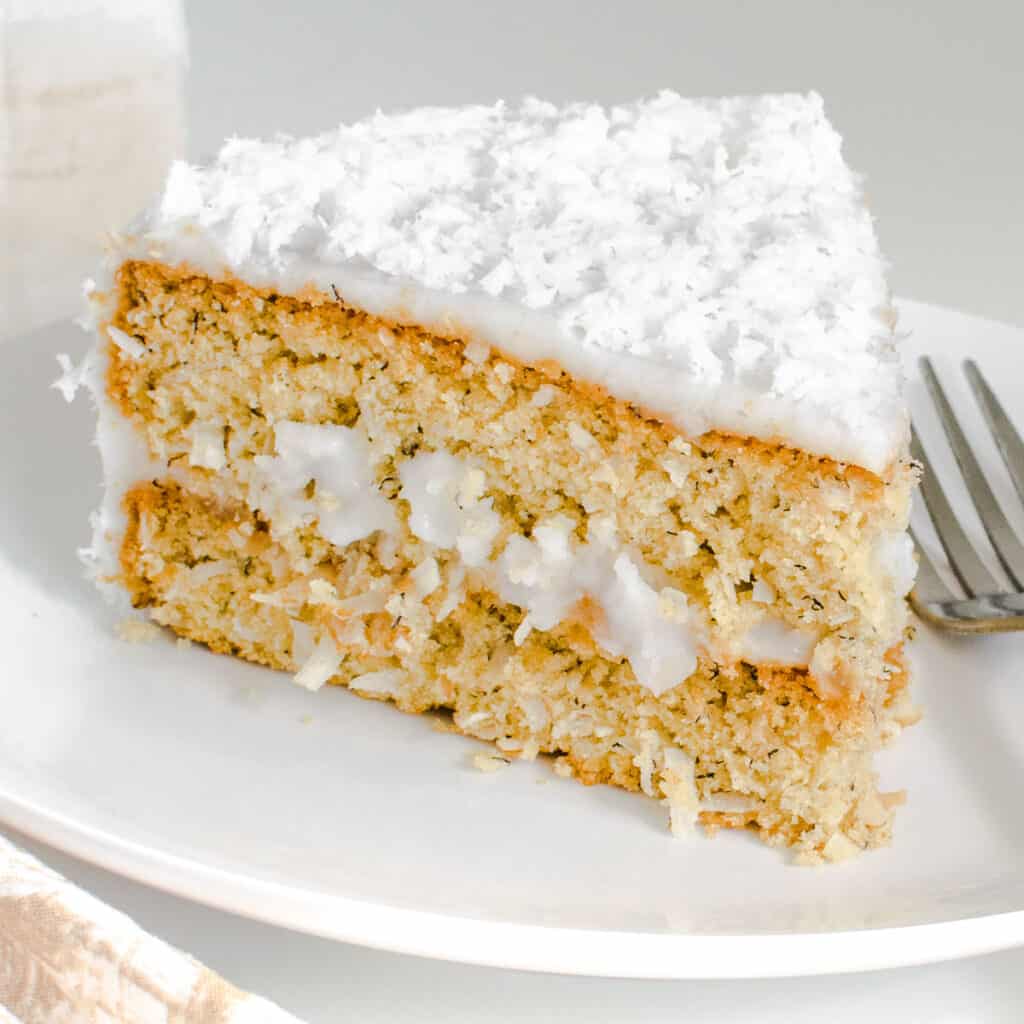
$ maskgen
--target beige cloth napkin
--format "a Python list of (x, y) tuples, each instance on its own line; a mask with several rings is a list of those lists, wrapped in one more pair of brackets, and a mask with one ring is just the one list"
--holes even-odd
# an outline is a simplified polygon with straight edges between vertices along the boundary
[(261, 998), (240, 991), (190, 957), (145, 932), (128, 917), (91, 896), (0, 836), (0, 1024), (201, 1024), (301, 1024), (296, 1018)]

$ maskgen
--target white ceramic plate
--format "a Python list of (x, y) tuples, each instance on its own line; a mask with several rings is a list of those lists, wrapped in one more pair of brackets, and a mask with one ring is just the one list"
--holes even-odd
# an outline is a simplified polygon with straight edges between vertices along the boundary
[[(57, 373), (54, 351), (81, 352), (86, 340), (66, 324), (3, 347), (0, 419), (0, 820), (62, 849), (139, 880), (236, 912), (321, 935), (398, 951), (510, 967), (613, 976), (696, 978), (782, 975), (858, 970), (959, 957), (1024, 942), (1024, 635), (955, 640), (922, 628), (914, 656), (926, 718), (881, 759), (885, 783), (910, 792), (893, 847), (829, 869), (801, 869), (744, 833), (672, 840), (659, 804), (639, 796), (559, 779), (543, 764), (517, 763), (496, 774), (482, 774), (468, 764), (479, 745), (340, 690), (308, 694), (278, 674), (165, 641), (139, 646), (115, 639), (113, 614), (83, 579), (74, 553), (98, 494), (90, 410), (84, 400), (69, 407), (46, 386)], [(1024, 331), (906, 302), (903, 322), (914, 332), (907, 353), (935, 352), (976, 437), (984, 434), (955, 367), (961, 354), (975, 355), (1019, 421), (1024, 421)], [(990, 444), (982, 451), (1023, 534), (1024, 518)], [(943, 467), (952, 467), (932, 416), (917, 416)], [(917, 410), (925, 406), (919, 383), (911, 391)]]

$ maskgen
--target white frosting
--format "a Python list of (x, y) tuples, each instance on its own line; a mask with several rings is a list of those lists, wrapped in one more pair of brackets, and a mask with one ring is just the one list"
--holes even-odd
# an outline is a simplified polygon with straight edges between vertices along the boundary
[(588, 595), (600, 609), (593, 626), (595, 640), (610, 656), (627, 656), (638, 680), (658, 695), (678, 684), (696, 668), (696, 649), (693, 632), (683, 626), (687, 615), (685, 596), (666, 587), (661, 594), (645, 581), (635, 561), (617, 545), (574, 542), (572, 521), (561, 515), (535, 525), (532, 539), (518, 534), (511, 536), (497, 559), (488, 560), (500, 524), (488, 498), (483, 497), (486, 481), (479, 468), (446, 452), (419, 453), (400, 467), (401, 494), (410, 504), (409, 528), (428, 543), (459, 551), (465, 563), (483, 570), (485, 578), (503, 600), (521, 607), (527, 615), (514, 640), (522, 644), (532, 627), (547, 631), (566, 619)]
[[(459, 552), (461, 565), (476, 569), (502, 599), (523, 609), (526, 615), (514, 638), (517, 645), (523, 643), (532, 629), (549, 630), (569, 618), (588, 597), (595, 613), (586, 617), (595, 640), (610, 657), (627, 657), (639, 682), (658, 696), (682, 682), (696, 667), (698, 650), (707, 646), (707, 627), (691, 618), (685, 594), (669, 586), (656, 586), (657, 571), (623, 547), (605, 521), (595, 516), (592, 536), (583, 544), (574, 537), (575, 523), (563, 515), (536, 523), (530, 538), (514, 533), (495, 558), (494, 549), (501, 523), (487, 495), (486, 476), (476, 463), (444, 451), (418, 453), (399, 467), (402, 497), (409, 503), (409, 527), (418, 538), (437, 547)], [(332, 543), (343, 545), (396, 524), (394, 509), (374, 490), (370, 447), (360, 428), (281, 422), (275, 426), (276, 455), (256, 457), (260, 475), (249, 500), (272, 517), (272, 526), (319, 517), (319, 531)], [(806, 665), (815, 639), (768, 616), (743, 638), (738, 656), (759, 661)], [(310, 651), (304, 635), (304, 662), (295, 680), (315, 690), (337, 671), (339, 658), (332, 642), (326, 636)], [(340, 601), (324, 581), (312, 581), (309, 600), (353, 612), (379, 611), (383, 606), (383, 593), (369, 593)], [(436, 559), (428, 555), (409, 575), (420, 598), (434, 592), (442, 582)], [(458, 563), (448, 582), (448, 596), (438, 614), (441, 620), (463, 599), (462, 570)], [(316, 495), (329, 490), (332, 500), (326, 510), (304, 495), (309, 480), (317, 480)]]
[(121, 503), (125, 493), (142, 481), (160, 479), (167, 475), (166, 467), (151, 457), (141, 432), (106, 398), (105, 381), (108, 360), (104, 345), (97, 344), (76, 368), (66, 354), (57, 356), (63, 373), (54, 385), (68, 401), (72, 401), (78, 389), (83, 386), (90, 392), (97, 414), (97, 429), (95, 443), (101, 454), (103, 489), (100, 506), (91, 514), (92, 537), (90, 545), (78, 550), (88, 573), (111, 603), (127, 611), (130, 607), (127, 592), (113, 581), (121, 572), (118, 558), (120, 543), (127, 525), (127, 519)]
[[(535, 525), (532, 539), (513, 534), (496, 560), (488, 561), (476, 539), (483, 533), (490, 547), (497, 532), (497, 517), (479, 491), (466, 499), (466, 481), (483, 475), (447, 452), (418, 454), (401, 467), (402, 495), (410, 504), (410, 528), (424, 541), (459, 550), (467, 564), (485, 568), (485, 576), (501, 598), (524, 609), (527, 614), (514, 639), (520, 645), (533, 627), (546, 631), (566, 619), (586, 596), (591, 598), (600, 609), (593, 626), (595, 639), (610, 656), (627, 656), (639, 681), (658, 695), (681, 682), (697, 666), (693, 632), (678, 626), (686, 617), (685, 597), (663, 598), (643, 579), (634, 561), (620, 549), (597, 543), (574, 544), (571, 539), (574, 523), (562, 516)], [(487, 518), (482, 532), (474, 515), (482, 507)], [(463, 552), (468, 549), (476, 560), (470, 561)]]
[[(369, 444), (362, 431), (337, 425), (315, 425), (284, 421), (275, 425), (275, 456), (257, 456), (254, 460), (259, 472), (254, 503), (279, 529), (291, 526), (297, 522), (319, 520), (318, 531), (332, 543), (340, 547), (368, 536), (376, 530), (393, 528), (395, 521), (393, 507), (377, 490), (373, 475)], [(311, 498), (306, 498), (306, 487), (315, 480), (315, 490)]]
[(672, 597), (666, 593), (670, 588), (657, 592), (644, 579), (637, 563), (624, 553), (616, 556), (611, 577), (604, 575), (599, 589), (595, 593), (604, 613), (595, 630), (595, 640), (612, 655), (626, 655), (639, 682), (658, 695), (676, 686), (691, 674), (697, 663), (695, 631), (687, 627), (685, 597), (677, 590)]
[(519, 535), (511, 536), (491, 575), (499, 597), (524, 609), (528, 614), (515, 639), (520, 644), (528, 634), (524, 626), (546, 630), (566, 619), (584, 598), (590, 598), (598, 607), (591, 625), (595, 641), (611, 656), (627, 656), (639, 682), (657, 695), (675, 686), (696, 668), (697, 654), (694, 630), (686, 626), (687, 610), (685, 595), (667, 588), (655, 590), (643, 576), (637, 562), (617, 545), (606, 546), (600, 543), (573, 544), (569, 539), (573, 523), (559, 516), (555, 520), (535, 526), (532, 540)]
[(482, 565), (490, 558), (492, 546), (500, 528), (500, 519), (493, 510), (491, 499), (484, 497), (485, 479), (483, 472), (469, 461), (459, 459), (444, 451), (417, 454), (399, 467), (402, 494), (410, 503), (410, 528), (417, 537), (440, 547), (457, 549), (464, 563), (474, 567)]
[(758, 664), (774, 664), (782, 666), (808, 666), (818, 638), (815, 633), (792, 628), (775, 616), (767, 616), (754, 625), (744, 636), (740, 647), (742, 659)]
[(901, 374), (886, 313), (888, 297), (872, 222), (817, 94), (688, 101), (666, 91), (650, 100), (609, 108), (587, 103), (558, 107), (539, 101), (376, 116), (312, 139), (230, 140), (205, 170), (177, 162), (133, 242), (140, 256), (153, 251), (286, 292), (311, 284), (375, 314), (449, 333), (470, 333), (526, 362), (554, 358), (574, 374), (666, 416), (691, 436), (712, 428), (772, 439), (882, 472), (904, 449), (907, 433)]
[[(559, 516), (535, 526), (533, 540), (519, 534), (510, 537), (496, 564), (496, 581), (501, 598), (526, 610), (529, 626), (546, 631), (565, 619), (586, 593), (599, 574), (596, 563), (602, 553), (606, 563), (611, 553), (590, 545), (573, 545), (570, 540), (574, 525), (567, 517)], [(528, 630), (521, 635), (520, 644), (528, 634)]]
[(889, 577), (897, 594), (902, 597), (909, 593), (914, 584), (918, 569), (917, 557), (913, 542), (908, 532), (892, 530), (882, 534), (876, 542), (874, 549), (874, 557), (876, 565), (883, 574)]
[[(402, 497), (410, 503), (410, 530), (428, 543), (470, 554), (467, 564), (483, 570), (485, 580), (501, 598), (527, 612), (513, 640), (523, 644), (531, 629), (549, 630), (570, 617), (586, 597), (596, 606), (594, 617), (588, 617), (595, 641), (612, 657), (626, 656), (639, 682), (658, 696), (680, 683), (696, 668), (698, 648), (706, 646), (706, 628), (691, 618), (685, 595), (673, 588), (652, 586), (657, 570), (624, 549), (612, 533), (597, 530), (598, 536), (581, 544), (574, 539), (574, 522), (558, 515), (534, 525), (532, 538), (513, 534), (495, 560), (488, 557), (499, 526), (489, 499), (482, 497), (485, 482), (479, 468), (446, 452), (420, 453), (401, 466)], [(768, 616), (742, 638), (739, 657), (787, 665), (807, 665), (815, 640), (814, 635), (795, 630)]]

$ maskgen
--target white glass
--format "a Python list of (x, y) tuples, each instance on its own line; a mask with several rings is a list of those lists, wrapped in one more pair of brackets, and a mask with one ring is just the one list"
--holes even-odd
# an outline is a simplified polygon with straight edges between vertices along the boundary
[(187, 45), (180, 0), (0, 0), (0, 340), (77, 312), (82, 280), (97, 266), (105, 233), (125, 226), (159, 185), (170, 161), (184, 151), (183, 82)]

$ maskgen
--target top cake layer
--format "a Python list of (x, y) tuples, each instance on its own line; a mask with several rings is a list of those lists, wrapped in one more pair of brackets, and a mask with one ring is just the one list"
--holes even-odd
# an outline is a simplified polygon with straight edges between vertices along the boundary
[(691, 436), (715, 429), (781, 442), (881, 473), (904, 451), (907, 429), (900, 368), (892, 336), (882, 258), (856, 179), (842, 159), (840, 142), (815, 94), (689, 101), (667, 91), (650, 100), (608, 108), (586, 103), (559, 107), (530, 98), (517, 107), (428, 108), (393, 116), (380, 115), (310, 139), (230, 140), (206, 169), (175, 163), (160, 200), (138, 226), (128, 248), (289, 292), (311, 284), (373, 314), (479, 339), (527, 362), (553, 358), (570, 372), (675, 423)]

